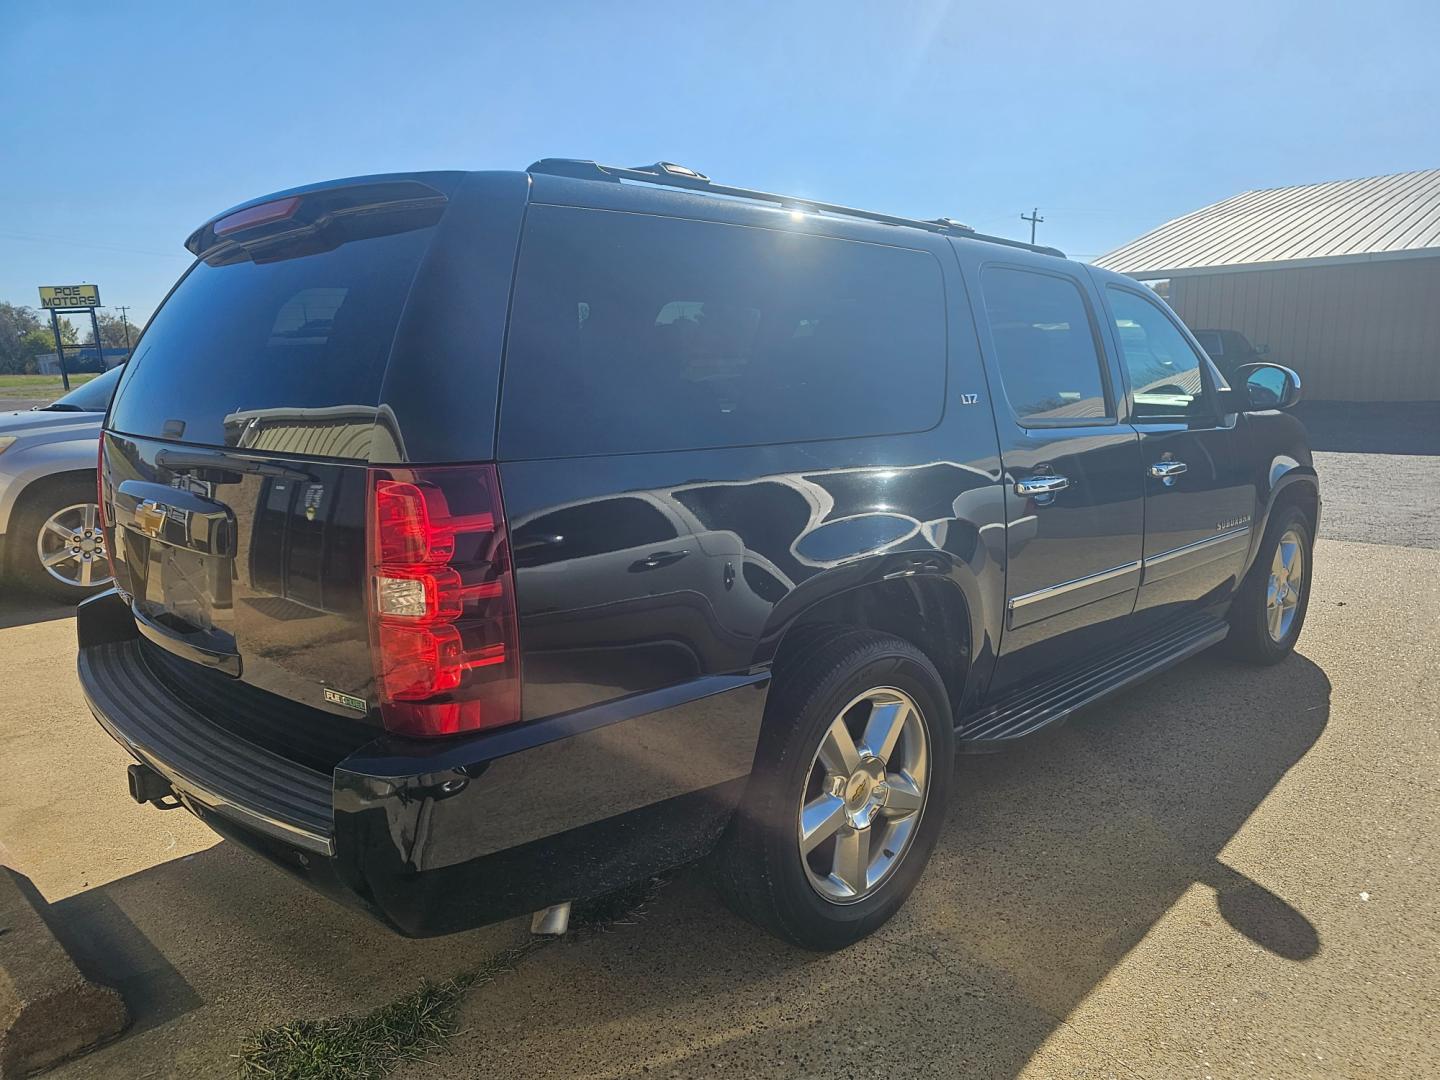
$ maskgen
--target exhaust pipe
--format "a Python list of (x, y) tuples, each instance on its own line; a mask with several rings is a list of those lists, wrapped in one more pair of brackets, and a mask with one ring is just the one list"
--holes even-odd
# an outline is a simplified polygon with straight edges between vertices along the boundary
[(535, 912), (532, 917), (531, 926), (531, 935), (548, 936), (562, 936), (567, 932), (571, 911), (571, 901), (566, 901)]

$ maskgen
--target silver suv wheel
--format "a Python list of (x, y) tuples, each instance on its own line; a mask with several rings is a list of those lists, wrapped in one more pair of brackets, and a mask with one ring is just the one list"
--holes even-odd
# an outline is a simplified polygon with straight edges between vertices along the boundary
[(907, 694), (891, 687), (878, 687), (855, 697), (832, 721), (813, 760), (797, 819), (798, 847), (810, 885), (825, 899), (836, 904), (854, 903), (873, 893), (899, 865), (911, 842), (923, 812), (930, 772), (928, 737), (919, 708)]
[(78, 503), (56, 510), (43, 524), (36, 539), (36, 549), (42, 567), (49, 576), (61, 584), (86, 589), (106, 583), (109, 579), (109, 568), (106, 556), (104, 534), (99, 524), (98, 506), (94, 503)]
[(1293, 528), (1281, 535), (1272, 563), (1266, 591), (1266, 625), (1271, 638), (1276, 642), (1283, 641), (1293, 625), (1304, 585), (1305, 557), (1303, 540)]

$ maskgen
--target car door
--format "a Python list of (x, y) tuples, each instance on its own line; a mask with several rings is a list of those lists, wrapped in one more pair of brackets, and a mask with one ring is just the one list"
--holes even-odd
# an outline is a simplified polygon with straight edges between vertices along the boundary
[(1096, 320), (1096, 297), (1083, 274), (1071, 273), (1062, 262), (1037, 257), (1034, 263), (988, 263), (975, 268), (981, 334), (1005, 474), (1007, 575), (1005, 620), (992, 690), (1103, 649), (1124, 631), (1136, 597), (1141, 565), (1143, 492), (1138, 437), (1119, 414), (1118, 374), (1107, 360)]
[(1109, 325), (1126, 383), (1132, 425), (1139, 432), (1145, 490), (1145, 535), (1142, 578), (1136, 612), (1163, 612), (1198, 601), (1223, 599), (1235, 585), (1248, 551), (1256, 496), (1255, 477), (1247, 465), (1243, 416), (1221, 413), (1216, 393), (1215, 371), (1172, 313), (1144, 288), (1107, 281), (1103, 288)]

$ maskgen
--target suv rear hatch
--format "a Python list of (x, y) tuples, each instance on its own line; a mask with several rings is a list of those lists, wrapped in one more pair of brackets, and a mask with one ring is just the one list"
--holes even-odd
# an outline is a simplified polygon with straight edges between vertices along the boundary
[(266, 749), (324, 772), (376, 734), (382, 720), (372, 669), (367, 534), (372, 462), (404, 462), (407, 457), (394, 411), (383, 403), (388, 364), (406, 327), (407, 306), (430, 257), (462, 174), (420, 174), (342, 182), (273, 196), (228, 212), (196, 232), (187, 244), (199, 257), (146, 329), (115, 399), (101, 446), (101, 481), (118, 587), (135, 616), (146, 664), (160, 682), (207, 719)]

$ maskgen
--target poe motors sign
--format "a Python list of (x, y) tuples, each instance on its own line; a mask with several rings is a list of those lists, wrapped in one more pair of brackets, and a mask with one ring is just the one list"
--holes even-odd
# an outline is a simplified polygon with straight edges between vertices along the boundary
[(67, 310), (94, 308), (101, 306), (97, 285), (75, 285), (39, 286), (39, 292), (42, 309)]
[(88, 313), (91, 322), (92, 332), (92, 347), (100, 361), (100, 370), (104, 369), (104, 349), (96, 311), (100, 304), (98, 286), (86, 284), (74, 285), (39, 286), (41, 308), (49, 311), (59, 368), (65, 391), (71, 389), (65, 349), (83, 349), (83, 346), (65, 345), (60, 328), (60, 313)]

